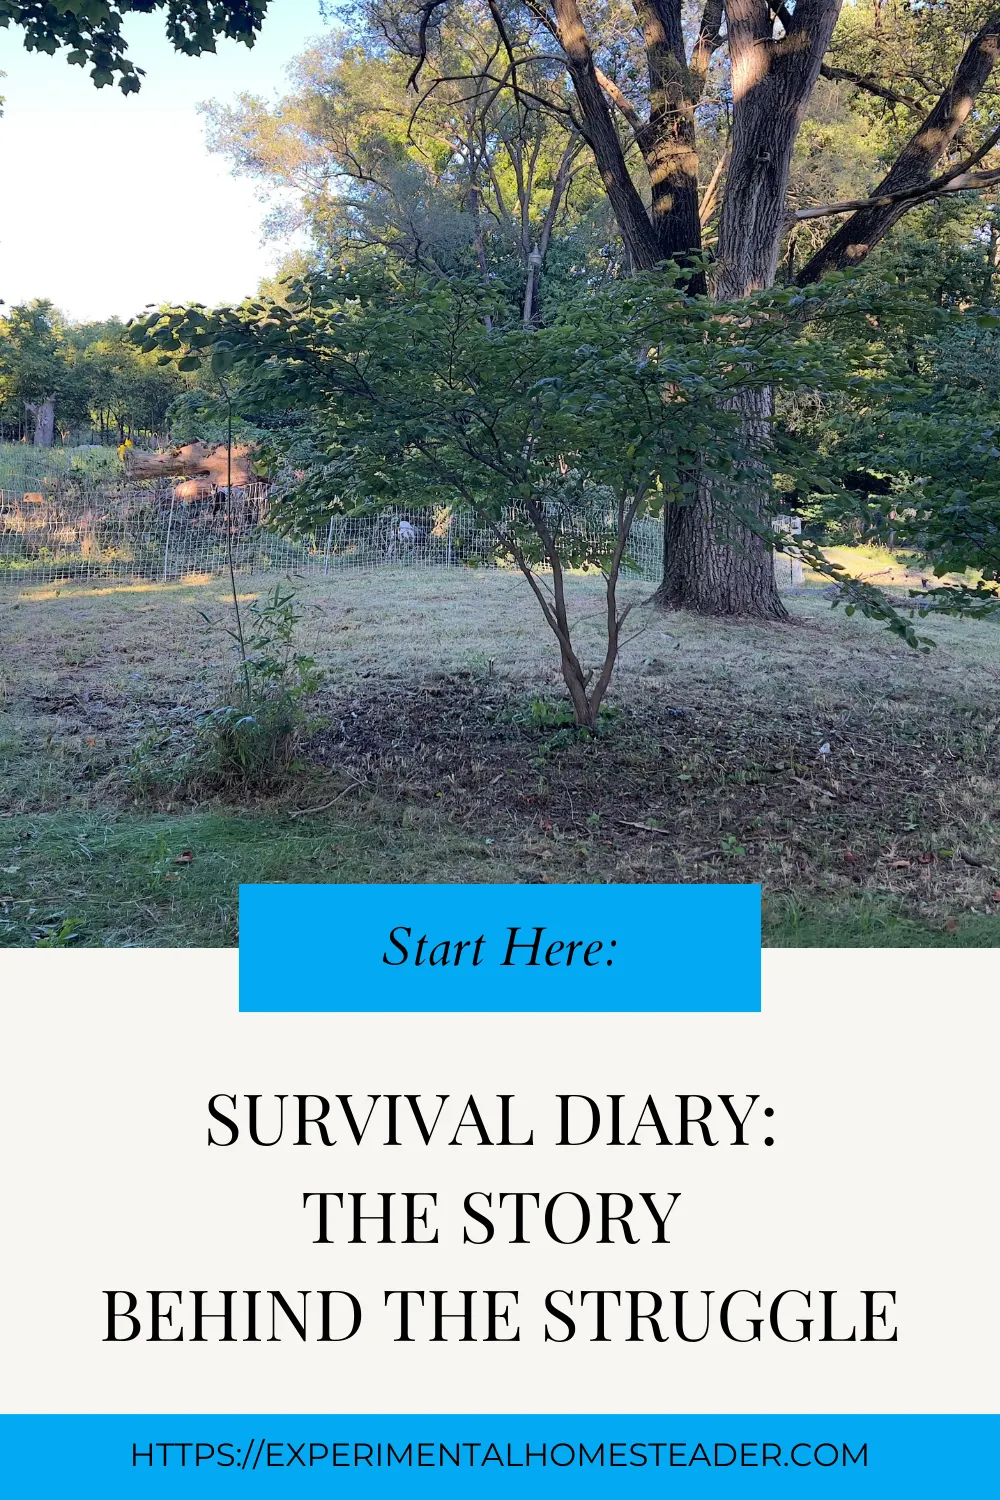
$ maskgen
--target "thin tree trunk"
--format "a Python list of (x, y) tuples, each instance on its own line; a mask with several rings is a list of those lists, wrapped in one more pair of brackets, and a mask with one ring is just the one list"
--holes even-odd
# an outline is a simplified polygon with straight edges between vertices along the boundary
[(532, 247), (526, 258), (526, 276), (523, 309), (523, 321), (526, 326), (541, 326), (542, 320), (541, 301), (541, 277), (555, 222), (568, 185), (571, 164), (578, 147), (577, 141), (570, 140), (564, 149), (539, 237), (537, 246)]
[(583, 118), (585, 136), (594, 155), (604, 188), (619, 225), (629, 259), (636, 269), (650, 269), (659, 258), (659, 247), (643, 202), (632, 181), (606, 98), (598, 78), (592, 51), (577, 0), (552, 0), (556, 29)]
[(539, 327), (541, 322), (540, 297), (540, 279), (542, 263), (542, 256), (537, 247), (532, 249), (527, 258), (525, 289), (522, 317), (525, 327)]
[(983, 305), (989, 307), (993, 305), (997, 270), (1000, 265), (1000, 216), (994, 207), (989, 226), (989, 242), (986, 255), (986, 264), (981, 299)]

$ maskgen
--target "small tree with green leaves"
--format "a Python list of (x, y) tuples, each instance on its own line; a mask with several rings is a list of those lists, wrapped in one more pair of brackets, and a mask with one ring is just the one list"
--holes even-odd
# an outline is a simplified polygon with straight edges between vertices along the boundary
[[(694, 482), (713, 486), (720, 536), (753, 518), (753, 497), (775, 466), (805, 465), (808, 457), (757, 433), (750, 444), (741, 411), (753, 393), (832, 387), (843, 380), (842, 368), (815, 334), (816, 326), (869, 328), (853, 292), (844, 289), (772, 290), (730, 305), (686, 297), (680, 281), (655, 273), (584, 294), (546, 327), (532, 329), (508, 317), (487, 286), (443, 279), (405, 282), (346, 273), (333, 280), (314, 278), (298, 285), (282, 305), (262, 300), (215, 312), (198, 307), (163, 310), (133, 330), (143, 349), (182, 353), (181, 370), (222, 357), (241, 368), (248, 408), (307, 411), (314, 457), (306, 476), (280, 503), (285, 528), (315, 527), (332, 514), (367, 515), (384, 508), (446, 505), (464, 507), (492, 537), (496, 556), (521, 571), (558, 646), (560, 666), (577, 725), (593, 731), (612, 676), (632, 604), (618, 595), (636, 519), (694, 502)], [(603, 643), (595, 662), (583, 659), (566, 579), (574, 568), (599, 572), (604, 581)]]

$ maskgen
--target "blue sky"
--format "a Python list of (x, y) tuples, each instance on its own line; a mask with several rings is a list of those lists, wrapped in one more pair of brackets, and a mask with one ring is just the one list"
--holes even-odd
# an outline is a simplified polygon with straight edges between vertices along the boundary
[(124, 96), (115, 88), (95, 89), (85, 70), (67, 65), (64, 55), (27, 54), (15, 27), (0, 32), (0, 94), (6, 99), (0, 125), (0, 297), (9, 305), (37, 296), (48, 297), (75, 320), (137, 313), (147, 303), (197, 300), (212, 304), (250, 294), (280, 256), (282, 246), (261, 243), (265, 207), (253, 182), (233, 178), (225, 161), (207, 153), (198, 102), (209, 99), (230, 100), (240, 89), (268, 95), (283, 88), (286, 65), (325, 29), (317, 0), (273, 0), (254, 49), (220, 40), (218, 53), (192, 60), (178, 55), (166, 44), (158, 17), (133, 16), (125, 25), (132, 61), (148, 70), (139, 95)]

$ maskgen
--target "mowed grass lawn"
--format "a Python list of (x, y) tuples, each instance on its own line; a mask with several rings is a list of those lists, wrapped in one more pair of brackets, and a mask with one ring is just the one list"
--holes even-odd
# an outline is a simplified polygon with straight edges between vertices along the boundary
[[(938, 644), (924, 657), (859, 617), (847, 619), (817, 590), (789, 598), (793, 621), (780, 627), (658, 615), (645, 602), (649, 585), (628, 585), (639, 602), (601, 736), (582, 743), (560, 726), (557, 659), (525, 584), (507, 572), (387, 570), (298, 583), (301, 645), (327, 672), (295, 774), (271, 794), (247, 800), (197, 800), (171, 783), (169, 768), (190, 741), (199, 712), (226, 701), (231, 662), (225, 582), (214, 578), (126, 588), (69, 583), (0, 591), (0, 945), (232, 945), (237, 939), (237, 885), (254, 881), (761, 881), (765, 895), (765, 943), (790, 946), (993, 945), (1000, 942), (1000, 636), (997, 625), (932, 619), (921, 626)], [(585, 649), (593, 660), (599, 643), (600, 583), (581, 577), (571, 582)], [(864, 570), (906, 582), (892, 558), (863, 557)], [(242, 580), (246, 601), (274, 586), (271, 579)]]

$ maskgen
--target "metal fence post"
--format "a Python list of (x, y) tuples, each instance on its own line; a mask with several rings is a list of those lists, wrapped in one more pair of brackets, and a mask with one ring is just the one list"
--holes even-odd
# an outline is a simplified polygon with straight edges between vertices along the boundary
[(169, 550), (173, 517), (176, 500), (176, 492), (172, 489), (171, 496), (171, 502), (166, 533), (165, 542), (163, 581), (166, 584), (168, 577)]

